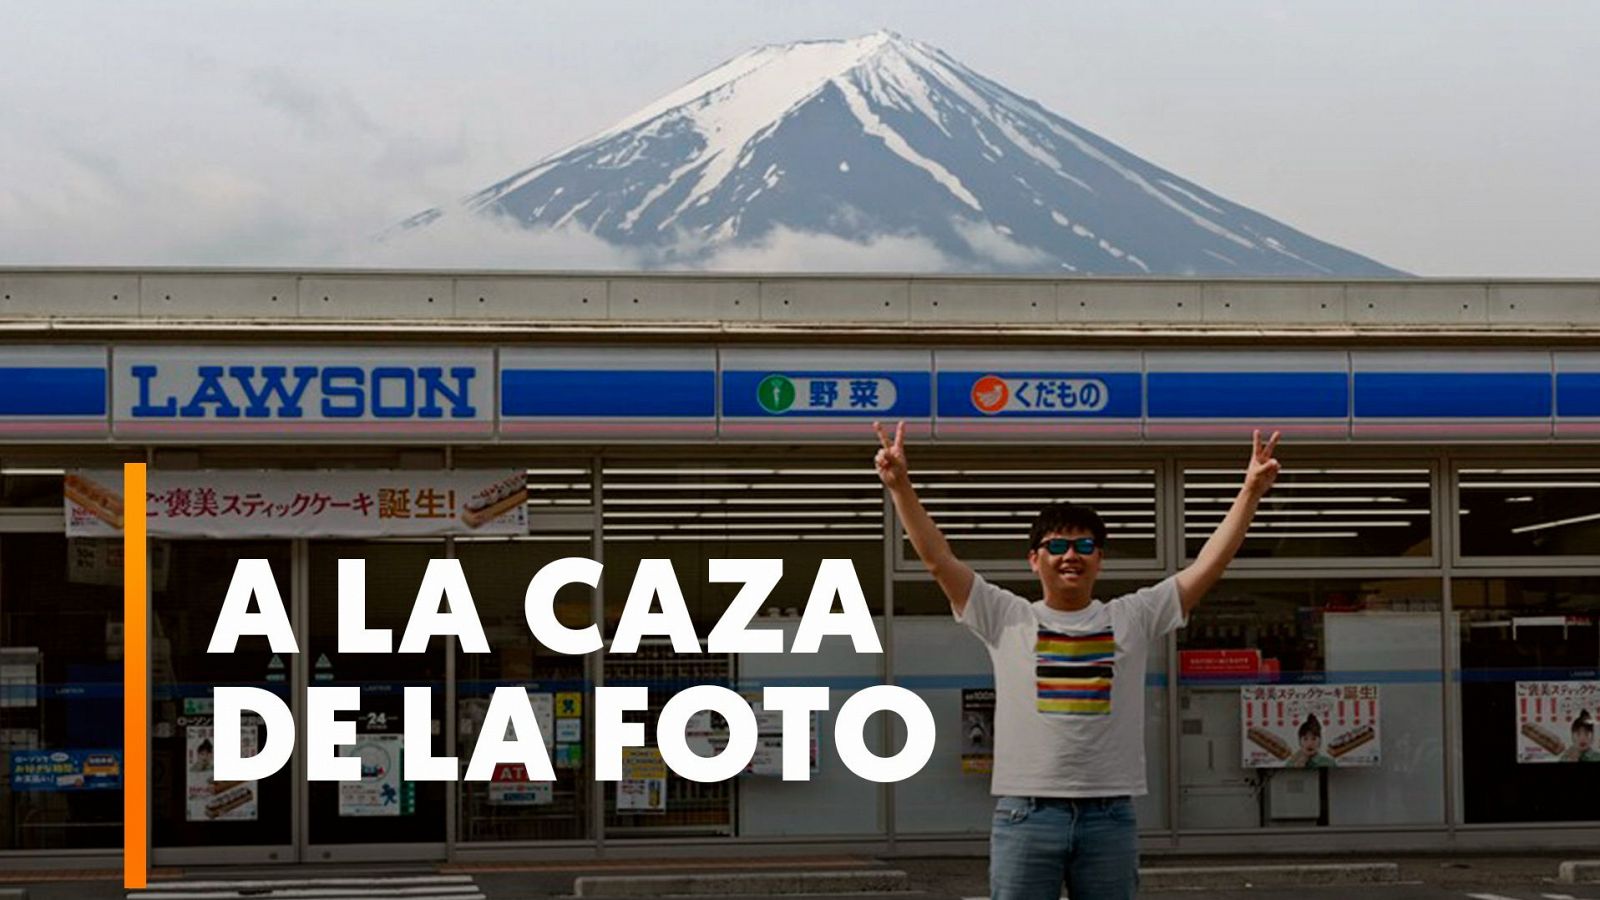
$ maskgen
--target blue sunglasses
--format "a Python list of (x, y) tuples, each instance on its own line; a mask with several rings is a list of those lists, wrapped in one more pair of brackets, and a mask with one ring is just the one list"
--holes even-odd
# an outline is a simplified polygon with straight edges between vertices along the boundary
[(1064, 555), (1070, 548), (1075, 549), (1080, 556), (1088, 556), (1094, 554), (1099, 546), (1094, 537), (1082, 537), (1077, 539), (1057, 538), (1049, 539), (1036, 544), (1034, 549), (1044, 548), (1047, 552), (1053, 555)]

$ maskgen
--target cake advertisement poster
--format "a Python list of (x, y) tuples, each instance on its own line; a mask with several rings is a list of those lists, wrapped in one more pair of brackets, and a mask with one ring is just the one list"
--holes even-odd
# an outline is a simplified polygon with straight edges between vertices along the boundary
[(1516, 683), (1517, 737), (1517, 763), (1582, 762), (1600, 762), (1600, 754), (1595, 741), (1596, 720), (1600, 718), (1600, 681), (1535, 681)]
[(1380, 764), (1380, 686), (1373, 684), (1345, 685), (1258, 685), (1241, 687), (1242, 765), (1248, 768), (1318, 768), (1376, 766)]

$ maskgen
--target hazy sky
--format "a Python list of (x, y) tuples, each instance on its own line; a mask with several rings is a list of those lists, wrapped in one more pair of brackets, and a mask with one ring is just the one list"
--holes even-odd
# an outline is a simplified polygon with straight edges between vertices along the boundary
[[(1600, 276), (1600, 43), (1600, 3), (1346, 0), (1231, 0), (983, 2), (652, 0), (564, 3), (439, 0), (139, 0), (0, 0), (0, 265), (58, 264), (623, 266), (628, 260), (580, 235), (517, 236), (443, 229), (415, 244), (374, 246), (371, 237), (408, 214), (461, 197), (580, 139), (754, 44), (858, 35), (884, 26), (940, 47), (969, 66), (1159, 165), (1320, 238), (1420, 275)], [(727, 260), (737, 268), (843, 267), (888, 258), (915, 269), (927, 250), (902, 241), (866, 248), (795, 237)]]

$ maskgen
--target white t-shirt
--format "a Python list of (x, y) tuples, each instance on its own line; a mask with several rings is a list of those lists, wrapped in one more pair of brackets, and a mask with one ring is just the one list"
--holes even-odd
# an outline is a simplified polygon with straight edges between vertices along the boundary
[(1149, 652), (1171, 631), (1186, 624), (1175, 577), (1108, 602), (1096, 600), (1082, 610), (1067, 612), (1051, 609), (1042, 600), (1032, 602), (976, 576), (960, 622), (977, 634), (989, 648), (996, 684), (995, 741), (992, 792), (996, 796), (1093, 797), (1147, 794), (1143, 735), (1145, 675)]

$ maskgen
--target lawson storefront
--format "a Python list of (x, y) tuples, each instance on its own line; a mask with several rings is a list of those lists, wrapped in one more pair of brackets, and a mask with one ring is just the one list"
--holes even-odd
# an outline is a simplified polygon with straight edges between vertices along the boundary
[[(905, 419), (921, 494), (963, 558), (1025, 594), (1036, 589), (1024, 560), (1026, 524), (1041, 503), (1059, 498), (1096, 505), (1111, 527), (1104, 595), (1159, 580), (1195, 554), (1235, 493), (1249, 428), (1281, 428), (1286, 469), (1228, 577), (1153, 664), (1146, 683), (1148, 794), (1137, 805), (1146, 852), (1309, 851), (1592, 846), (1600, 835), (1600, 773), (1590, 721), (1600, 716), (1600, 351), (1575, 338), (1364, 333), (1244, 341), (1178, 329), (1161, 337), (1080, 329), (1073, 350), (1035, 332), (1003, 341), (932, 326), (883, 335), (827, 327), (748, 334), (714, 328), (641, 331), (634, 325), (558, 333), (507, 324), (449, 327), (370, 318), (357, 327), (259, 322), (189, 331), (139, 319), (46, 331), (9, 324), (0, 349), (0, 842), (2, 864), (79, 866), (113, 858), (121, 842), (121, 609), (116, 470), (127, 460), (150, 463), (151, 820), (157, 865), (345, 860), (477, 860), (649, 855), (693, 845), (706, 854), (979, 852), (987, 835), (990, 675), (983, 647), (959, 628), (899, 533), (871, 467), (873, 418)], [(835, 708), (856, 689), (887, 681), (918, 691), (939, 723), (933, 760), (911, 781), (881, 786), (854, 778), (834, 754), (829, 713), (818, 715), (812, 782), (783, 782), (760, 760), (738, 779), (708, 785), (677, 779), (646, 752), (628, 760), (622, 783), (594, 781), (589, 691), (597, 684), (645, 684), (654, 705), (688, 684), (827, 684)], [(792, 634), (821, 560), (851, 558), (884, 641), (882, 656), (856, 656), (844, 641), (810, 657), (673, 654), (663, 643), (628, 657), (555, 655), (531, 638), (522, 607), (529, 578), (548, 562), (573, 555), (604, 562), (599, 589), (562, 591), (556, 612), (565, 624), (614, 627), (641, 559), (669, 557), (703, 638), (739, 588), (707, 578), (712, 557), (782, 557), (785, 574), (754, 624)], [(302, 715), (309, 685), (358, 685), (363, 783), (307, 782), (302, 758), (262, 782), (216, 783), (211, 777), (213, 685), (266, 688)], [(406, 686), (432, 688), (431, 751), (469, 759), (494, 688), (527, 686), (557, 772), (552, 783), (507, 770), (486, 783), (409, 783), (399, 776)], [(429, 559), (459, 558), (493, 652), (471, 655), (440, 639), (415, 655), (341, 654), (336, 644), (339, 559), (365, 558), (369, 625), (402, 631)], [(236, 559), (269, 561), (302, 652), (276, 655), (258, 638), (225, 657), (204, 652)], [(896, 749), (898, 723), (875, 719), (872, 747)], [(268, 737), (256, 721), (240, 737), (246, 748)], [(703, 721), (699, 737), (714, 744), (720, 723)]]

